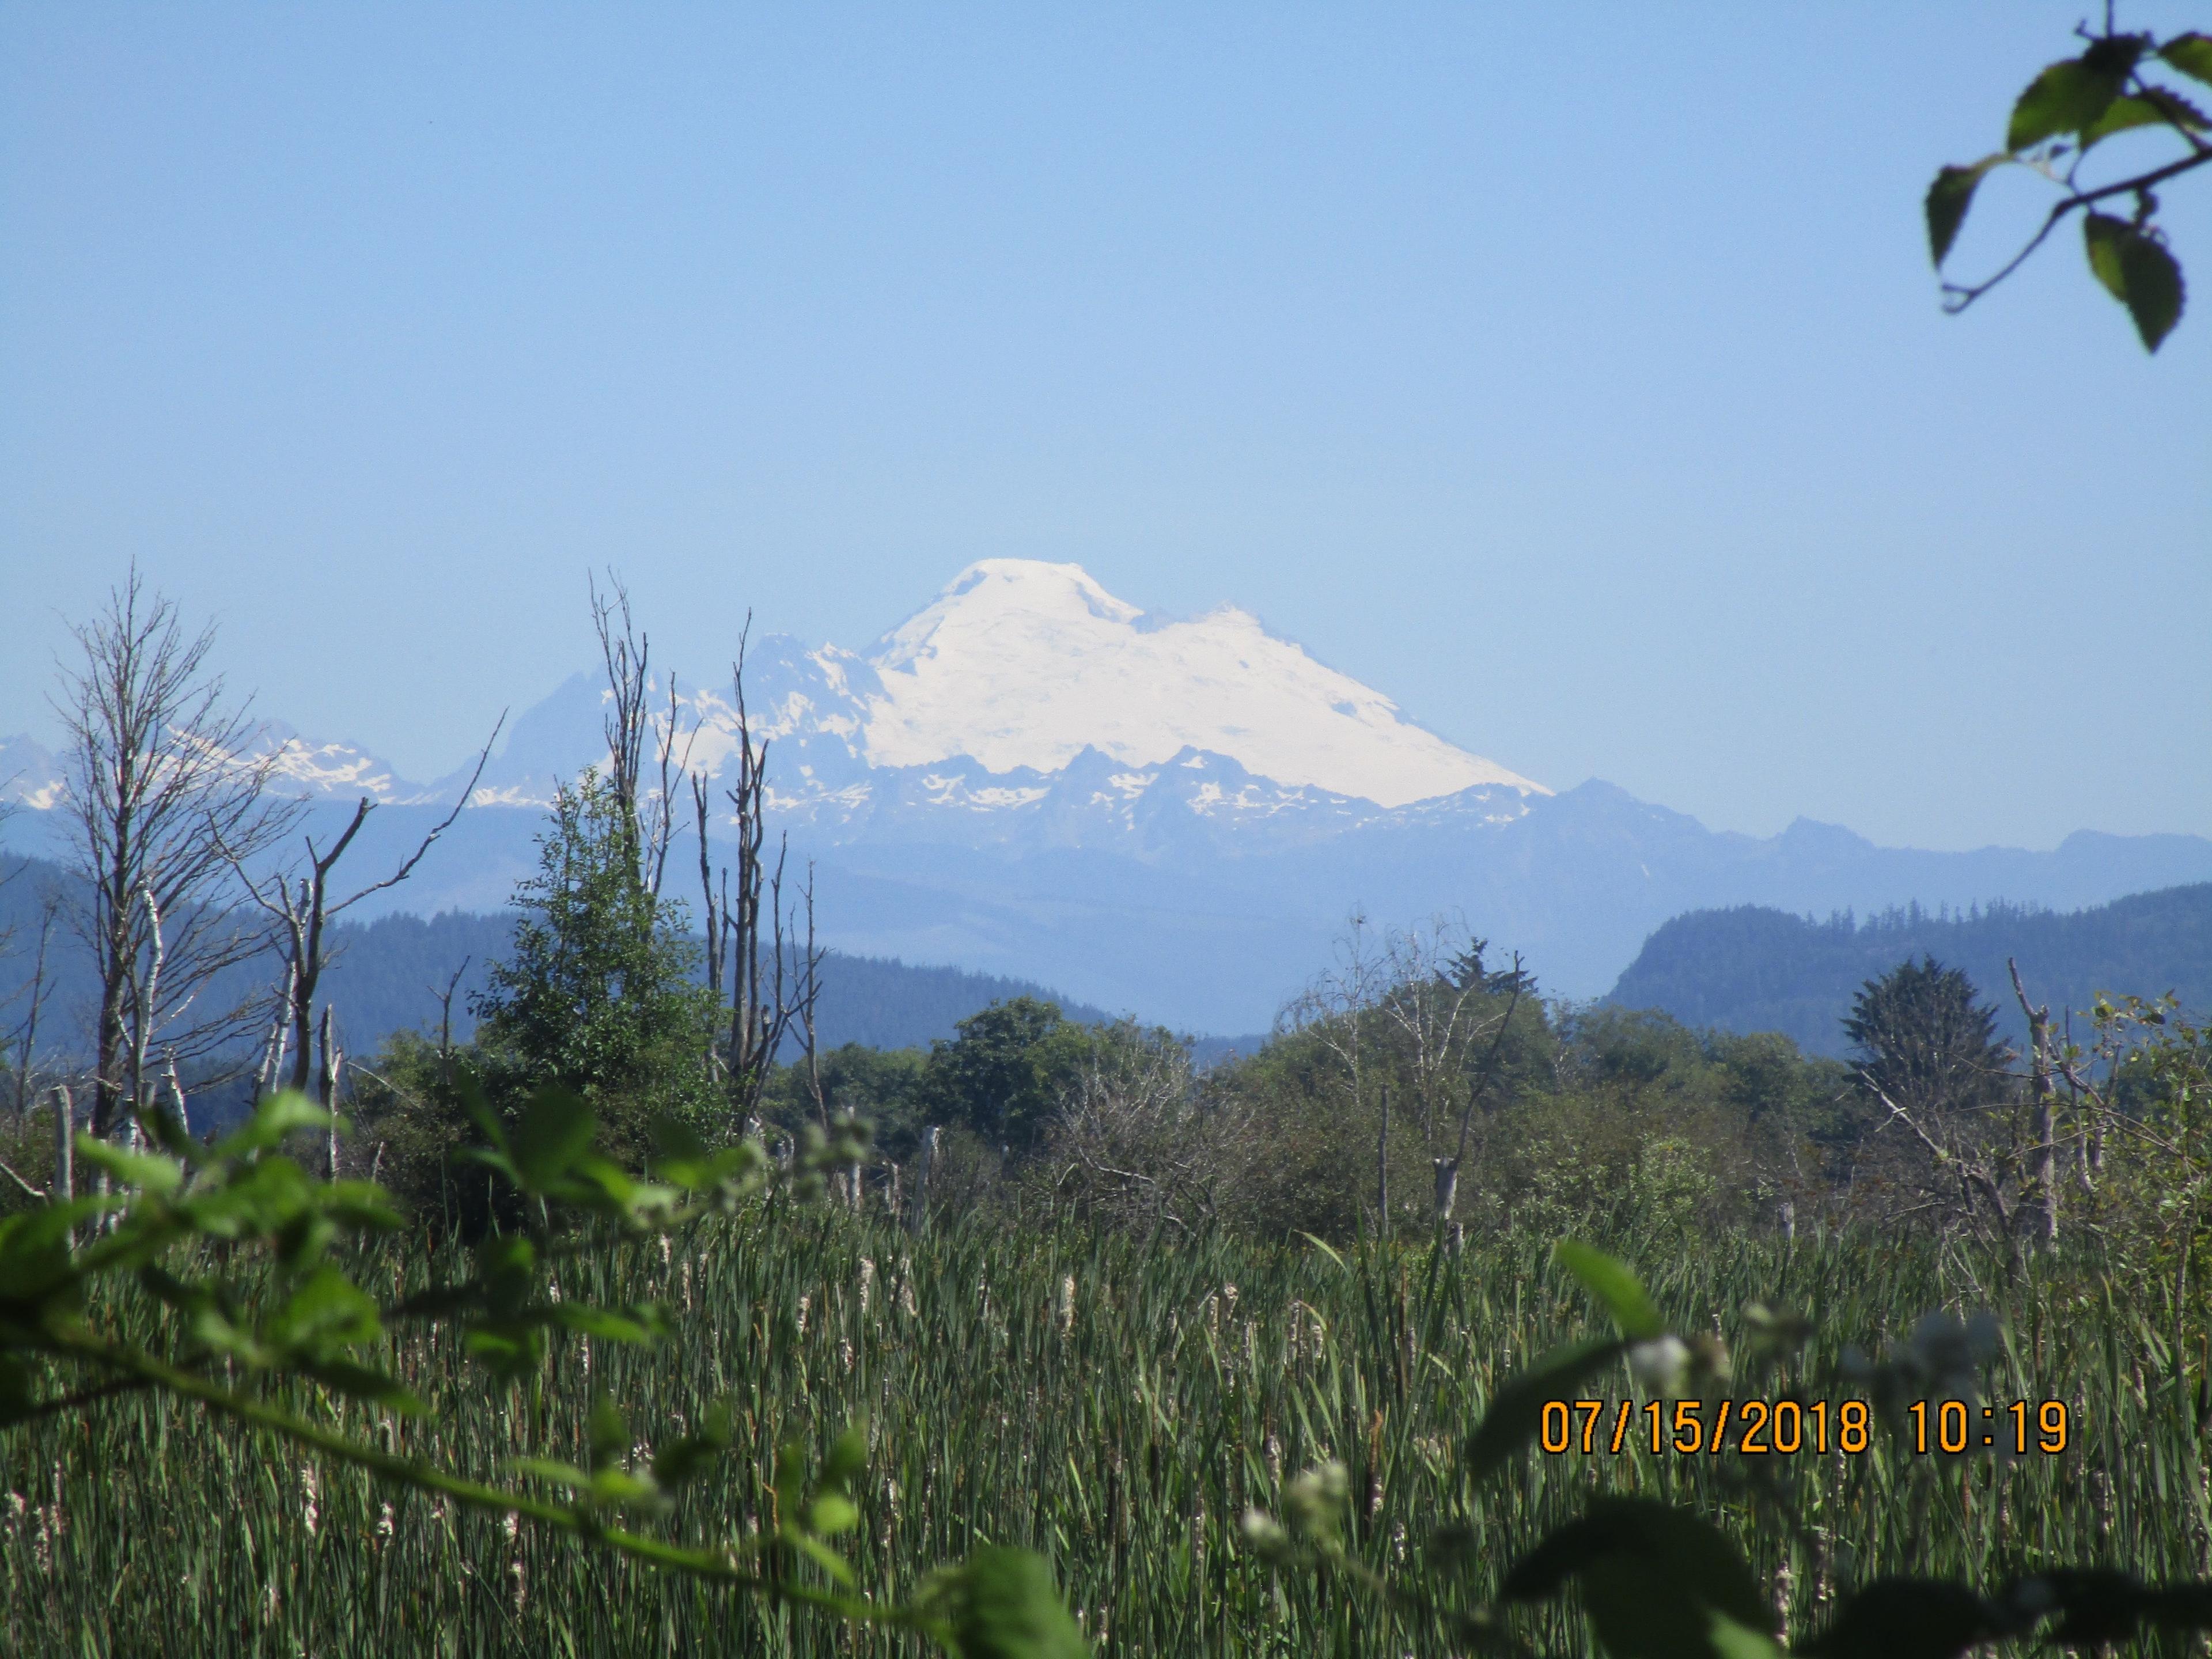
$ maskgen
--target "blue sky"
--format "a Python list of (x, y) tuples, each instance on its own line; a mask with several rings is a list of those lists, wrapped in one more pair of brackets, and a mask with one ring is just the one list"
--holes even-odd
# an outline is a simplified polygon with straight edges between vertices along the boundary
[[(716, 673), (748, 606), (763, 627), (861, 647), (979, 556), (1076, 559), (1128, 601), (1183, 615), (1235, 601), (1453, 739), (1557, 787), (1596, 775), (1720, 826), (1770, 834), (1802, 812), (1910, 845), (2050, 844), (2072, 829), (2212, 831), (2212, 299), (2150, 360), (2066, 238), (1968, 317), (1939, 313), (1917, 206), (1935, 166), (1991, 149), (2017, 88), (2067, 46), (2076, 4), (1671, 7), (7, 7), (0, 22), (0, 727), (48, 737), (52, 655), (133, 556), (194, 615), (218, 617), (233, 681), (308, 732), (363, 739), (418, 776), (455, 764), (503, 704), (526, 705), (590, 658), (584, 572), (613, 562), (671, 660)], [(1987, 264), (2037, 211), (2032, 179), (1999, 179), (1968, 226), (1961, 264)], [(2212, 179), (2176, 186), (2165, 215), (2201, 294), (2212, 295)], [(2175, 8), (2127, 8), (2124, 21), (2166, 27)]]

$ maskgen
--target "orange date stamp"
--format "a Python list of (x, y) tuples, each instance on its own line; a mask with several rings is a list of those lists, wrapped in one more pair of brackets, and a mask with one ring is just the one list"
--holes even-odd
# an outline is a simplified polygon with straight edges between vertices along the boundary
[[(1732, 1451), (1744, 1455), (1863, 1455), (1872, 1447), (1875, 1420), (1872, 1402), (1863, 1399), (1809, 1401), (1753, 1399), (1645, 1402), (1553, 1399), (1541, 1403), (1538, 1444), (1547, 1455), (1617, 1455), (1632, 1449), (1686, 1455)], [(2070, 1444), (2070, 1412), (2065, 1401), (2055, 1400), (1982, 1404), (1956, 1399), (1913, 1401), (1905, 1408), (1903, 1441), (1915, 1454), (1960, 1454), (1974, 1449), (2056, 1455)]]

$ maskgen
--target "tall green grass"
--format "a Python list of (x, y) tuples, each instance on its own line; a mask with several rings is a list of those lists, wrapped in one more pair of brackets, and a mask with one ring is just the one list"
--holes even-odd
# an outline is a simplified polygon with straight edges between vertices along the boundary
[[(671, 1526), (701, 1540), (762, 1522), (776, 1447), (796, 1437), (816, 1446), (865, 1413), (876, 1447), (855, 1554), (865, 1583), (895, 1591), (988, 1540), (1042, 1549), (1104, 1651), (1134, 1654), (1445, 1653), (1443, 1639), (1313, 1579), (1279, 1579), (1240, 1547), (1239, 1519), (1305, 1465), (1335, 1456), (1351, 1471), (1357, 1547), (1389, 1573), (1423, 1571), (1419, 1545), (1446, 1522), (1475, 1529), (1468, 1589), (1487, 1593), (1516, 1553), (1601, 1489), (1680, 1497), (1735, 1528), (1763, 1573), (1783, 1575), (1777, 1616), (1802, 1634), (1836, 1593), (1887, 1571), (1994, 1577), (2041, 1563), (2108, 1563), (2162, 1578), (2212, 1571), (2212, 1520), (2196, 1421), (2197, 1334), (2155, 1327), (2127, 1287), (2045, 1273), (2005, 1291), (1976, 1284), (1970, 1263), (1914, 1245), (1832, 1237), (1677, 1245), (1636, 1261), (1669, 1317), (1738, 1340), (1743, 1307), (1756, 1298), (1811, 1314), (1820, 1332), (1795, 1375), (1817, 1375), (1850, 1344), (1877, 1351), (1932, 1307), (1990, 1306), (2008, 1321), (1994, 1395), (2069, 1401), (2075, 1439), (2063, 1456), (1936, 1464), (1893, 1452), (1773, 1461), (1768, 1474), (1796, 1494), (1802, 1528), (1756, 1518), (1735, 1457), (1534, 1455), (1486, 1486), (1465, 1479), (1456, 1449), (1501, 1381), (1542, 1350), (1601, 1326), (1537, 1237), (1474, 1242), (1457, 1257), (1406, 1246), (1345, 1253), (1215, 1240), (1176, 1245), (1070, 1231), (1023, 1238), (982, 1219), (917, 1238), (834, 1212), (780, 1210), (700, 1229), (663, 1259), (659, 1246), (609, 1248), (563, 1288), (603, 1298), (665, 1297), (679, 1310), (679, 1340), (644, 1352), (567, 1340), (535, 1392), (495, 1389), (445, 1346), (410, 1337), (400, 1369), (437, 1410), (428, 1424), (370, 1431), (479, 1474), (520, 1455), (574, 1457), (598, 1391), (624, 1409), (641, 1437), (677, 1432), (719, 1397), (735, 1404), (740, 1439), (732, 1459), (687, 1493)], [(0, 1514), (0, 1635), (11, 1652), (88, 1655), (854, 1655), (915, 1651), (913, 1640), (783, 1613), (376, 1486), (161, 1399), (125, 1397), (0, 1438), (12, 1513)], [(1553, 1607), (1529, 1615), (1542, 1651), (1583, 1651), (1576, 1616)], [(423, 1283), (433, 1263), (392, 1245), (371, 1279)], [(133, 1331), (162, 1316), (126, 1295), (100, 1314)]]

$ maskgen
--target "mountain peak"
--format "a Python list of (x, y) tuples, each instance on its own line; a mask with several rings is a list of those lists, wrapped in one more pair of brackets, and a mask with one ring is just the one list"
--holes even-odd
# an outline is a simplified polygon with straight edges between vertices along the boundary
[(1158, 765), (1187, 749), (1218, 753), (1281, 785), (1313, 787), (1393, 806), (1486, 783), (1545, 793), (1540, 787), (1405, 720), (1390, 700), (1267, 633), (1255, 617), (1229, 606), (1190, 621), (1157, 621), (1109, 592), (1078, 564), (994, 558), (968, 566), (929, 605), (880, 640), (870, 657), (883, 693), (870, 703), (862, 737), (872, 764), (911, 767), (969, 755), (994, 771), (1058, 771), (1088, 744), (1126, 765)]

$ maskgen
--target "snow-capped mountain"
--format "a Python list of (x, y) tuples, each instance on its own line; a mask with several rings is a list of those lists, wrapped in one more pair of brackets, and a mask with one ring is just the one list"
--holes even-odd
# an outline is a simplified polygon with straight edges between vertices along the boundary
[(65, 781), (60, 760), (26, 733), (0, 738), (0, 807), (13, 805), (41, 811), (61, 805)]
[[(242, 768), (272, 760), (271, 781), (274, 789), (311, 800), (354, 800), (364, 795), (380, 805), (429, 805), (441, 799), (450, 801), (462, 778), (447, 786), (423, 786), (403, 780), (391, 766), (354, 742), (312, 742), (283, 722), (265, 721), (254, 727), (252, 741), (233, 758)], [(66, 769), (62, 760), (26, 734), (0, 739), (0, 803), (42, 811), (61, 806), (66, 787)]]
[[(1110, 595), (1078, 566), (995, 559), (974, 565), (863, 653), (771, 635), (751, 644), (743, 687), (751, 732), (769, 741), (769, 813), (796, 858), (817, 863), (822, 941), (849, 951), (962, 966), (1047, 983), (1092, 1003), (1201, 1030), (1255, 1030), (1320, 966), (1355, 908), (1385, 926), (1452, 912), (1503, 947), (1524, 949), (1549, 992), (1584, 997), (1602, 993), (1660, 924), (1687, 909), (1757, 902), (1800, 912), (2000, 899), (2070, 907), (2212, 876), (2212, 840), (2077, 835), (2055, 851), (1932, 854), (1877, 848), (1840, 828), (1802, 823), (1771, 839), (1717, 832), (1594, 780), (1559, 794), (1414, 725), (1382, 694), (1331, 670), (1233, 608), (1188, 621), (1158, 620)], [(512, 723), (462, 817), (405, 886), (379, 896), (365, 910), (498, 909), (535, 862), (532, 845), (558, 782), (605, 760), (606, 691), (599, 673), (577, 673)], [(358, 744), (319, 744), (273, 723), (258, 732), (254, 754), (276, 753), (277, 779), (334, 821), (364, 793), (380, 804), (348, 859), (381, 873), (408, 852), (468, 782), (468, 768), (428, 785), (408, 781)], [(60, 763), (29, 738), (0, 739), (0, 800), (30, 807), (0, 826), (9, 848), (66, 857)], [(682, 768), (730, 782), (738, 726), (732, 685), (678, 674), (674, 746)], [(696, 887), (696, 854), (671, 860), (679, 895)]]
[[(929, 605), (862, 653), (771, 635), (753, 646), (745, 665), (746, 715), (755, 736), (770, 741), (771, 811), (836, 843), (885, 836), (991, 844), (1156, 846), (1168, 832), (1237, 830), (1265, 843), (1335, 833), (1379, 811), (1474, 792), (1505, 815), (1551, 792), (1407, 720), (1385, 696), (1325, 666), (1233, 607), (1188, 622), (1156, 620), (1108, 592), (1078, 565), (1003, 559), (971, 564)], [(604, 759), (605, 690), (597, 677), (579, 673), (521, 718), (477, 788), (480, 804), (537, 805), (550, 800), (557, 780)], [(675, 748), (687, 769), (718, 780), (731, 768), (738, 738), (734, 688), (678, 678)]]
[(1257, 777), (1394, 806), (1480, 785), (1550, 793), (1405, 720), (1388, 697), (1316, 662), (1298, 646), (1271, 636), (1251, 614), (1227, 606), (1193, 621), (1156, 623), (1106, 591), (1079, 566), (1000, 558), (970, 565), (928, 606), (882, 639), (867, 658), (873, 674), (860, 736), (875, 766), (908, 767), (967, 756), (994, 771), (1056, 772), (1089, 747), (1127, 767), (1158, 766), (1188, 750), (1225, 756)]

